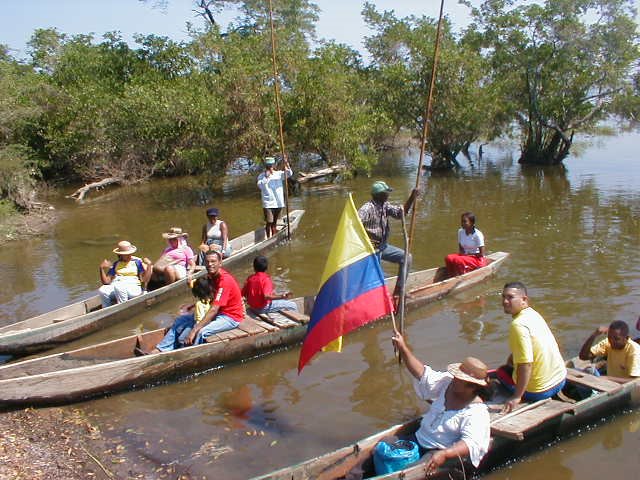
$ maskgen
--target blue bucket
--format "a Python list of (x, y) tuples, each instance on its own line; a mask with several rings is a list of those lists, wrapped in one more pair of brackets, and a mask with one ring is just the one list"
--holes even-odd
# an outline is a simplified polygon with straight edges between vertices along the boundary
[(409, 440), (399, 440), (391, 444), (384, 441), (379, 442), (374, 449), (374, 454), (373, 456), (376, 475), (382, 475), (398, 471), (403, 469), (415, 462), (420, 458), (418, 445), (414, 442)]

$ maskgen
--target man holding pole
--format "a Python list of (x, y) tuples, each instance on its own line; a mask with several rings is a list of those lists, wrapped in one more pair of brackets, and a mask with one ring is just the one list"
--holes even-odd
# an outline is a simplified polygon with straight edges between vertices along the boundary
[(286, 158), (284, 160), (284, 170), (275, 170), (275, 165), (276, 161), (274, 157), (266, 157), (264, 161), (265, 171), (258, 176), (257, 182), (257, 186), (261, 192), (263, 209), (265, 221), (265, 225), (266, 239), (277, 233), (277, 222), (283, 207), (285, 207), (285, 198), (284, 189), (285, 177), (290, 178), (293, 173)]
[(358, 215), (374, 247), (379, 258), (399, 265), (397, 282), (393, 294), (396, 306), (403, 286), (404, 279), (402, 275), (403, 266), (406, 261), (406, 273), (410, 270), (412, 258), (408, 251), (406, 259), (404, 250), (389, 244), (388, 239), (390, 231), (389, 218), (402, 219), (415, 204), (419, 190), (413, 189), (404, 206), (394, 205), (388, 202), (389, 193), (393, 190), (383, 181), (377, 181), (372, 184), (371, 191), (371, 199), (358, 209)]

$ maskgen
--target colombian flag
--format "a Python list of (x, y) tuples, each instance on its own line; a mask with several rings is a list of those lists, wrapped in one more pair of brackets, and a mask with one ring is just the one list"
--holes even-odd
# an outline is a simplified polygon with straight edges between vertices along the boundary
[(350, 194), (334, 238), (327, 263), (321, 279), (321, 286), (317, 295), (299, 358), (298, 374), (313, 356), (326, 345), (358, 327), (392, 312), (392, 304), (384, 281), (384, 277), (379, 260), (358, 215)]

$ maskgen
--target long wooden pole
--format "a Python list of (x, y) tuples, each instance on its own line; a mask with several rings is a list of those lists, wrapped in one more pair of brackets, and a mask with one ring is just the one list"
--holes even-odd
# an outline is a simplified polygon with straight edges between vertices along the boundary
[[(419, 187), (424, 158), (425, 148), (429, 131), (429, 125), (432, 109), (432, 101), (435, 88), (435, 83), (440, 44), (444, 4), (444, 0), (441, 0), (441, 2), (434, 49), (430, 83), (423, 122), (423, 130), (421, 140), (419, 162), (416, 175), (415, 188)], [(414, 236), (417, 202), (413, 206), (411, 217), (409, 232), (409, 249), (411, 248)]]
[[(280, 149), (283, 162), (284, 174), (284, 185), (285, 201), (286, 215), (288, 221), (289, 216), (288, 189), (288, 182), (286, 168), (288, 161), (285, 155), (285, 150), (282, 115), (280, 105), (279, 76), (278, 74), (276, 58), (276, 51), (275, 32), (273, 16), (272, 0), (268, 0), (271, 37), (273, 76), (273, 83), (274, 87), (276, 108), (279, 127), (279, 137)], [(287, 239), (290, 240), (291, 236), (289, 221), (286, 222), (287, 230)]]

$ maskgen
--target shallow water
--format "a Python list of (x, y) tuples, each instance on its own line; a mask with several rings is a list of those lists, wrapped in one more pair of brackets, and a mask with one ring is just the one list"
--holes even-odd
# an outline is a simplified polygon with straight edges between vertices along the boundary
[[(575, 149), (581, 153), (567, 160), (565, 168), (520, 168), (509, 145), (485, 150), (484, 159), (463, 163), (464, 170), (458, 174), (426, 175), (420, 179), (423, 195), (420, 199), (413, 254), (415, 270), (440, 265), (445, 254), (455, 251), (460, 212), (474, 210), (490, 251), (508, 251), (512, 254), (495, 277), (469, 291), (408, 314), (407, 335), (418, 356), (438, 369), (471, 354), (495, 365), (507, 357), (506, 334), (509, 320), (502, 311), (499, 294), (505, 281), (522, 280), (529, 286), (532, 303), (548, 320), (566, 356), (576, 355), (585, 337), (597, 326), (618, 319), (634, 323), (640, 312), (640, 211), (640, 164), (637, 151), (640, 132), (588, 139)], [(130, 455), (210, 478), (240, 479), (263, 473), (332, 450), (422, 412), (426, 407), (414, 398), (408, 376), (396, 365), (390, 340), (392, 326), (387, 322), (359, 330), (346, 338), (344, 352), (320, 354), (299, 377), (296, 372), (298, 347), (170, 383), (78, 404), (103, 425), (107, 434), (121, 437)], [(224, 179), (185, 178), (108, 191), (77, 205), (61, 196), (52, 199), (62, 217), (50, 235), (6, 246), (0, 250), (0, 326), (88, 296), (98, 285), (98, 265), (120, 238), (132, 240), (142, 254), (156, 259), (164, 245), (160, 234), (171, 226), (181, 226), (191, 234), (192, 244), (197, 244), (206, 206), (218, 206), (234, 237), (262, 223), (254, 173)], [(352, 191), (357, 206), (367, 200), (371, 179), (361, 177), (326, 188), (305, 188), (291, 199), (290, 208), (307, 210), (293, 241), (269, 253), (270, 271), (277, 285), (301, 296), (316, 291), (346, 194)], [(580, 478), (595, 472), (628, 476), (637, 467), (638, 413), (633, 411), (490, 474), (489, 478)], [(64, 350), (170, 324), (178, 305), (190, 299), (173, 299), (142, 315), (68, 345)], [(414, 183), (417, 151), (389, 154), (374, 175), (393, 186), (392, 201), (404, 201)], [(249, 262), (231, 270), (241, 281), (250, 273)], [(395, 224), (393, 243), (401, 245), (400, 227)]]

